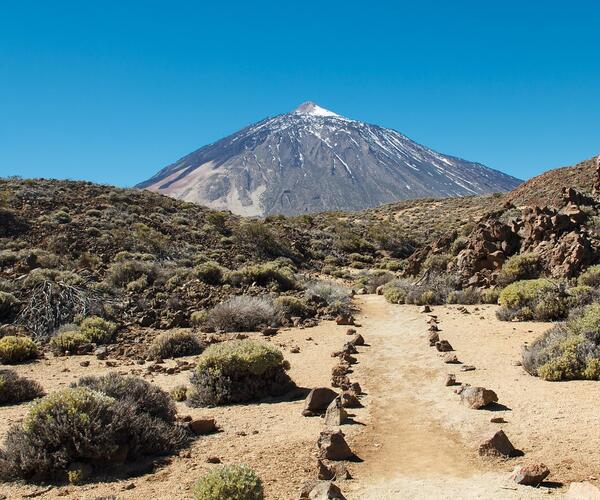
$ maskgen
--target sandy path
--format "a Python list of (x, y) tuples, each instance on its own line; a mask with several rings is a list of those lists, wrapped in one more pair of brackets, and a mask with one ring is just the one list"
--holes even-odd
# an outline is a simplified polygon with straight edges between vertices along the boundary
[[(518, 463), (513, 460), (502, 462), (483, 461), (476, 454), (474, 445), (481, 431), (494, 432), (499, 426), (489, 422), (491, 412), (469, 410), (458, 404), (458, 397), (442, 383), (445, 373), (458, 370), (442, 363), (434, 349), (428, 347), (425, 315), (418, 313), (416, 307), (388, 305), (381, 296), (357, 297), (362, 309), (362, 333), (370, 344), (369, 353), (361, 358), (354, 373), (367, 393), (364, 409), (357, 411), (357, 419), (369, 424), (352, 441), (354, 450), (364, 462), (353, 466), (352, 470), (358, 481), (346, 486), (349, 499), (452, 498), (529, 498), (546, 497), (554, 490), (517, 487), (508, 478), (508, 472)], [(448, 317), (456, 318), (456, 328), (465, 330), (466, 319), (455, 310), (443, 308)], [(479, 355), (467, 362), (480, 365), (486, 361), (486, 353), (481, 351), (484, 343), (478, 343)], [(470, 330), (469, 335), (480, 334), (482, 328), (490, 324), (491, 318), (485, 321), (472, 317), (478, 321), (479, 330)], [(441, 329), (451, 323), (437, 310), (441, 317)], [(477, 429), (471, 429), (467, 422), (474, 419), (480, 424)], [(454, 343), (449, 327), (447, 337)]]

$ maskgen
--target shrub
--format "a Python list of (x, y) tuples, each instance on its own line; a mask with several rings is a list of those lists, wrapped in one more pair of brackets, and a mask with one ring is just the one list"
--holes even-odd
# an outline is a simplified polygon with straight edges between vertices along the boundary
[(348, 288), (331, 281), (315, 281), (307, 285), (305, 293), (305, 297), (310, 301), (321, 303), (327, 306), (328, 311), (332, 314), (349, 314), (351, 297), (350, 292)]
[(481, 293), (481, 299), (482, 303), (487, 304), (497, 304), (499, 299), (500, 291), (497, 289), (488, 288), (490, 289), (484, 289)]
[(200, 479), (196, 484), (194, 488), (194, 500), (220, 500), (224, 499), (237, 500), (264, 500), (263, 487), (261, 481), (252, 469), (244, 465), (231, 465), (222, 467), (217, 470), (211, 472)]
[(2, 369), (0, 372), (0, 405), (10, 404), (14, 404), (34, 399), (43, 396), (44, 392), (42, 388), (37, 382), (20, 376), (13, 370)]
[(238, 279), (242, 284), (249, 285), (255, 283), (261, 286), (274, 286), (280, 291), (285, 291), (292, 290), (297, 286), (292, 272), (287, 268), (282, 266), (275, 262), (268, 262), (266, 263), (247, 266), (242, 268), (238, 271), (230, 274), (229, 279), (233, 285), (237, 285)]
[(463, 236), (458, 236), (453, 242), (451, 246), (451, 251), (454, 256), (458, 255), (461, 251), (467, 247), (469, 241), (467, 237)]
[(72, 354), (76, 353), (78, 348), (83, 345), (89, 343), (89, 339), (79, 331), (75, 330), (73, 331), (66, 331), (58, 333), (52, 337), (49, 343), (51, 350), (58, 355), (63, 355), (67, 352)]
[(12, 294), (0, 290), (0, 321), (8, 321), (16, 314), (19, 303), (18, 299)]
[(594, 265), (589, 268), (583, 273), (579, 276), (578, 280), (578, 284), (588, 286), (595, 288), (600, 287), (600, 265)]
[(107, 272), (106, 278), (106, 282), (112, 286), (123, 287), (132, 282), (144, 277), (147, 284), (152, 284), (160, 274), (160, 269), (154, 262), (143, 260), (126, 260), (122, 261), (115, 258), (115, 262), (111, 264)]
[(270, 299), (262, 297), (238, 296), (231, 298), (209, 310), (206, 317), (205, 324), (216, 329), (224, 331), (256, 331), (259, 327), (275, 325), (279, 324), (280, 319), (274, 304)]
[(286, 372), (289, 367), (280, 350), (268, 343), (250, 340), (235, 340), (212, 345), (205, 350), (198, 360), (196, 368), (191, 378), (193, 389), (188, 395), (191, 406), (220, 405), (230, 403), (240, 403), (259, 399), (268, 396), (274, 396), (283, 394), (291, 389), (294, 385)]
[(430, 254), (425, 260), (422, 267), (423, 270), (430, 270), (437, 273), (445, 273), (450, 262), (451, 256), (447, 254)]
[(264, 223), (256, 221), (242, 223), (234, 235), (234, 239), (239, 246), (247, 248), (260, 257), (269, 258), (273, 258), (281, 256), (286, 256), (290, 257), (294, 254), (290, 249), (281, 242), (279, 237)]
[(190, 324), (194, 327), (198, 327), (204, 324), (205, 323), (208, 316), (207, 311), (203, 310), (199, 311), (193, 311), (190, 317)]
[(202, 351), (203, 347), (196, 336), (192, 333), (183, 331), (176, 331), (174, 332), (166, 332), (159, 335), (155, 338), (149, 348), (148, 355), (154, 359), (163, 359), (180, 357), (198, 354)]
[(174, 401), (181, 402), (186, 400), (187, 398), (187, 392), (188, 390), (187, 386), (183, 385), (179, 385), (175, 387), (170, 391), (170, 394)]
[(15, 336), (9, 335), (0, 339), (0, 362), (4, 364), (13, 364), (37, 358), (38, 354), (38, 349), (36, 344), (29, 337)]
[(407, 296), (413, 286), (408, 280), (404, 279), (399, 279), (391, 281), (384, 286), (383, 291), (384, 296), (387, 301), (393, 304), (405, 304)]
[(567, 324), (570, 331), (577, 335), (581, 335), (599, 344), (600, 344), (600, 303), (594, 303), (578, 311), (574, 311)]
[(217, 263), (212, 261), (200, 264), (194, 268), (194, 274), (202, 281), (208, 284), (213, 285), (219, 285), (222, 281), (226, 270), (221, 266)]
[(502, 285), (507, 285), (514, 282), (524, 280), (529, 280), (540, 277), (541, 267), (540, 255), (533, 253), (526, 253), (518, 255), (514, 255), (507, 260), (502, 267), (498, 276), (498, 283)]
[(138, 377), (132, 376), (125, 376), (112, 372), (104, 376), (98, 377), (91, 376), (87, 377), (82, 377), (78, 382), (75, 387), (82, 387), (105, 394), (120, 401), (126, 401), (134, 404), (139, 411), (143, 412), (166, 422), (175, 422), (176, 409), (168, 394), (157, 386), (153, 385)]
[(555, 285), (550, 280), (544, 279), (538, 279), (534, 280), (527, 280), (514, 282), (502, 290), (499, 297), (499, 304), (504, 307), (511, 308), (520, 308), (533, 305), (540, 293), (544, 291), (552, 289)]
[(101, 344), (107, 343), (111, 341), (116, 330), (116, 325), (113, 323), (96, 316), (92, 316), (83, 320), (80, 327), (80, 331), (83, 336), (87, 338), (89, 342)]
[(290, 296), (281, 296), (274, 300), (275, 307), (280, 311), (282, 316), (288, 319), (292, 317), (299, 317), (303, 319), (314, 316), (316, 312), (311, 308), (302, 300), (296, 297)]
[(569, 304), (571, 308), (575, 308), (584, 306), (600, 300), (600, 292), (595, 288), (585, 285), (580, 285), (572, 287), (568, 290), (569, 296)]
[[(144, 409), (145, 399), (131, 396), (128, 386), (125, 391), (115, 391), (126, 395), (121, 399), (84, 386), (79, 386), (58, 391), (41, 399), (32, 406), (22, 425), (16, 425), (10, 428), (5, 439), (4, 449), (0, 451), (0, 477), (4, 480), (17, 478), (36, 481), (69, 479), (79, 481), (83, 478), (85, 471), (118, 464), (145, 456), (173, 452), (186, 442), (186, 432), (173, 424), (174, 413), (164, 419)], [(167, 403), (174, 405), (168, 394), (164, 393)]]
[(476, 304), (481, 302), (481, 295), (480, 291), (474, 288), (468, 288), (464, 290), (451, 291), (448, 295), (447, 299), (447, 303), (452, 304), (464, 304), (469, 305)]

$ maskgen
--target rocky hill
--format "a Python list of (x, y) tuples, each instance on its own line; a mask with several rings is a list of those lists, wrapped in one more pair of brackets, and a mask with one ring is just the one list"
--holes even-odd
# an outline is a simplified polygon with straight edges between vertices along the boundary
[(595, 171), (596, 167), (596, 159), (592, 158), (584, 161), (574, 166), (564, 167), (550, 170), (525, 182), (509, 193), (506, 198), (509, 202), (517, 206), (560, 206), (562, 202), (562, 189), (567, 186), (585, 192), (591, 192), (596, 175)]
[(476, 163), (441, 154), (414, 142), (397, 131), (343, 117), (312, 103), (305, 103), (292, 112), (266, 119), (187, 155), (136, 186), (217, 209), (225, 209), (241, 215), (293, 214), (312, 213), (327, 210), (358, 210), (404, 199), (435, 197), (439, 198), (509, 191), (521, 183), (518, 179)]

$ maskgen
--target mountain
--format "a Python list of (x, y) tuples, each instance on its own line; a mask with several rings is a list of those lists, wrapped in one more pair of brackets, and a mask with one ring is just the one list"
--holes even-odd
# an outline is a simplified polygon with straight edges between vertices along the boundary
[(521, 182), (517, 179), (479, 164), (438, 153), (413, 141), (396, 131), (346, 118), (307, 101), (292, 112), (263, 120), (188, 155), (163, 169), (151, 178), (137, 186), (180, 199), (248, 216), (274, 214), (288, 215), (329, 210), (358, 210), (398, 200), (427, 197), (453, 197), (511, 190)]

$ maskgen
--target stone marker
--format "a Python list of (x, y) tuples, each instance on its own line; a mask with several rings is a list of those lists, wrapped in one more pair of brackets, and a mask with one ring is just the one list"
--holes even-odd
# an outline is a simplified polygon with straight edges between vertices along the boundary
[(479, 445), (478, 452), (480, 456), (510, 457), (516, 455), (516, 450), (506, 435), (502, 430), (498, 430), (491, 438), (485, 440)]
[(522, 485), (533, 486), (538, 486), (550, 473), (548, 467), (542, 463), (536, 463), (518, 467), (513, 473), (512, 477), (515, 482)]

